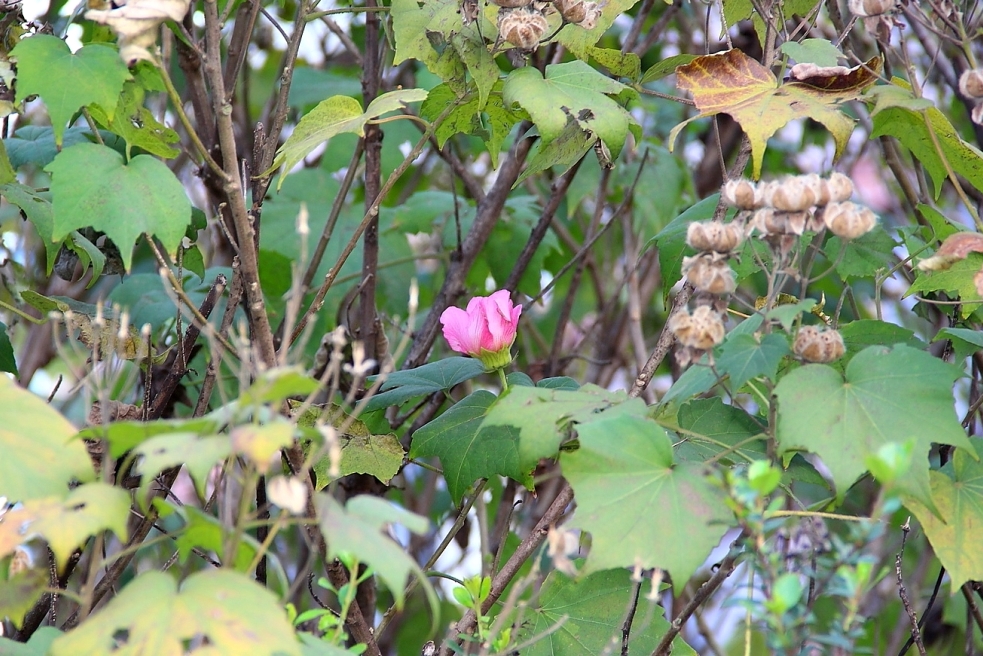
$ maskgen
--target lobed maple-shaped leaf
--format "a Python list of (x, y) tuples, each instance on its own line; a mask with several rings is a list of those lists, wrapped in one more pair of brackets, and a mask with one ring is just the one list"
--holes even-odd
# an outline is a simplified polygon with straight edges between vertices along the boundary
[(575, 491), (577, 509), (571, 524), (592, 534), (592, 546), (584, 568), (587, 573), (615, 567), (658, 567), (669, 570), (678, 589), (685, 584), (725, 534), (733, 517), (727, 510), (720, 493), (706, 481), (699, 466), (673, 463), (672, 443), (664, 428), (646, 418), (621, 415), (578, 425), (579, 449), (561, 454), (560, 461), (563, 473)]
[(131, 268), (134, 243), (145, 233), (156, 237), (171, 254), (175, 253), (191, 220), (191, 206), (181, 183), (164, 163), (148, 155), (138, 155), (125, 163), (123, 156), (107, 146), (85, 143), (66, 148), (44, 169), (54, 176), (51, 185), (54, 220), (52, 240), (61, 240), (74, 230), (90, 226), (108, 236), (119, 249), (126, 271)]
[(759, 178), (767, 139), (793, 119), (810, 118), (824, 125), (834, 137), (837, 158), (845, 147), (853, 129), (853, 120), (841, 112), (841, 104), (859, 97), (864, 90), (875, 82), (881, 66), (881, 59), (875, 58), (845, 74), (817, 77), (780, 84), (771, 71), (739, 50), (733, 49), (720, 54), (702, 56), (677, 69), (677, 87), (692, 93), (700, 114), (674, 127), (669, 136), (671, 145), (683, 127), (693, 120), (726, 112), (739, 123), (750, 140), (753, 160), (753, 178)]
[(209, 653), (300, 656), (301, 649), (283, 608), (276, 596), (244, 575), (227, 569), (211, 569), (191, 575), (178, 586), (176, 579), (165, 572), (147, 571), (134, 578), (108, 605), (97, 611), (80, 626), (56, 639), (51, 646), (50, 656), (76, 656), (80, 654), (182, 654), (187, 652), (187, 643), (195, 638), (204, 637)]
[[(616, 569), (596, 572), (576, 581), (555, 570), (547, 576), (538, 595), (539, 603), (528, 620), (523, 622), (518, 638), (520, 642), (527, 638), (543, 636), (523, 651), (524, 656), (593, 656), (604, 653), (614, 637), (620, 645), (624, 622), (625, 610), (629, 605), (634, 586), (628, 569)], [(628, 644), (632, 653), (647, 654), (652, 652), (669, 629), (669, 624), (662, 612), (655, 612), (650, 621), (633, 625)], [(672, 642), (672, 653), (676, 656), (697, 653), (680, 638)], [(646, 605), (655, 602), (639, 600), (639, 617)], [(652, 584), (645, 582), (642, 589), (647, 592)]]
[(81, 441), (72, 439), (77, 432), (74, 426), (36, 395), (19, 387), (15, 381), (4, 375), (0, 375), (0, 453), (0, 495), (14, 502), (50, 497), (65, 498), (69, 493), (68, 485), (72, 480), (88, 481), (95, 477), (87, 450)]
[(849, 362), (843, 375), (830, 366), (815, 364), (804, 366), (783, 377), (774, 390), (778, 403), (777, 440), (782, 454), (797, 450), (807, 450), (820, 456), (830, 472), (837, 494), (841, 496), (866, 471), (865, 460), (887, 444), (903, 444), (913, 438), (915, 443), (914, 460), (910, 472), (897, 484), (901, 491), (932, 508), (928, 454), (932, 443), (972, 448), (965, 432), (955, 414), (952, 391), (953, 382), (962, 375), (959, 369), (925, 352), (902, 345), (891, 347), (872, 346), (864, 349)]
[(695, 399), (680, 406), (675, 421), (659, 420), (660, 425), (679, 433), (679, 440), (674, 446), (676, 459), (685, 462), (704, 463), (711, 459), (720, 459), (725, 463), (757, 460), (767, 457), (762, 422), (754, 418), (741, 408), (724, 404), (720, 396), (707, 399)]
[(115, 50), (105, 45), (95, 44), (86, 45), (73, 54), (64, 40), (50, 35), (38, 34), (18, 42), (10, 53), (17, 61), (16, 102), (21, 103), (30, 96), (38, 94), (48, 109), (56, 144), (60, 147), (67, 123), (80, 108), (95, 103), (101, 106), (109, 117), (113, 117), (124, 81), (130, 79), (131, 75)]
[(539, 131), (543, 142), (547, 143), (559, 137), (572, 117), (584, 129), (595, 133), (609, 148), (614, 159), (622, 148), (630, 128), (639, 139), (639, 126), (620, 100), (631, 97), (635, 92), (621, 83), (605, 76), (586, 63), (580, 60), (566, 63), (548, 65), (544, 76), (534, 67), (524, 67), (512, 71), (505, 82), (503, 95), (506, 106), (519, 105), (528, 112)]
[(7, 512), (0, 523), (0, 558), (10, 554), (15, 547), (37, 536), (42, 536), (52, 550), (59, 567), (63, 567), (75, 549), (89, 537), (105, 529), (111, 530), (122, 540), (126, 539), (130, 505), (129, 495), (122, 489), (97, 482), (78, 486), (66, 498), (54, 497), (28, 500), (21, 506)]
[(975, 451), (957, 450), (953, 456), (951, 472), (948, 467), (930, 473), (932, 498), (938, 511), (938, 516), (913, 498), (905, 498), (905, 504), (916, 516), (921, 523), (936, 555), (952, 579), (951, 589), (956, 590), (966, 581), (983, 579), (983, 551), (980, 547), (980, 536), (983, 529), (983, 462), (979, 459), (983, 452), (978, 440), (974, 440)]
[(507, 476), (531, 488), (532, 484), (531, 472), (537, 461), (528, 462), (524, 469), (519, 454), (519, 430), (512, 426), (490, 426), (481, 430), (481, 424), (498, 398), (490, 392), (480, 389), (460, 401), (443, 414), (414, 433), (410, 454), (411, 458), (434, 456), (440, 459), (449, 494), (457, 504), (475, 480), (496, 475)]
[(732, 390), (737, 391), (750, 379), (763, 375), (774, 382), (780, 362), (790, 351), (787, 337), (778, 333), (770, 333), (766, 335), (742, 334), (729, 339), (722, 345), (716, 358), (717, 371), (721, 374), (730, 374)]

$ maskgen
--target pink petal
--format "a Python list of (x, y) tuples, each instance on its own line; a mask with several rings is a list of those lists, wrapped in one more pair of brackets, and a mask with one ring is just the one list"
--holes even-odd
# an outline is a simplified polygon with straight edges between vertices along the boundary
[(474, 316), (456, 307), (448, 307), (442, 314), (440, 318), (444, 336), (453, 350), (465, 354), (475, 355), (480, 352), (481, 325), (474, 320)]
[[(511, 345), (515, 338), (517, 326), (515, 320), (517, 316), (508, 290), (499, 290), (484, 300), (483, 306), (488, 328), (489, 340), (482, 345), (487, 351), (498, 351)], [(521, 305), (517, 310), (521, 312)]]

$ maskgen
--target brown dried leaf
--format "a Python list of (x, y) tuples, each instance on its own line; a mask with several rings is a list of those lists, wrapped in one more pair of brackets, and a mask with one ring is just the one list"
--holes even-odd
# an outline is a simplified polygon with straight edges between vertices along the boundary
[(983, 235), (973, 232), (958, 232), (947, 237), (934, 255), (920, 262), (917, 267), (923, 271), (945, 270), (951, 267), (953, 263), (966, 258), (970, 253), (975, 252), (983, 253)]
[[(677, 69), (677, 87), (692, 93), (700, 118), (722, 113), (728, 113), (740, 124), (750, 139), (754, 164), (753, 177), (759, 177), (767, 139), (791, 120), (808, 117), (824, 125), (834, 136), (837, 157), (845, 147), (853, 129), (853, 120), (840, 111), (840, 104), (857, 97), (875, 81), (882, 62), (878, 57), (844, 74), (833, 71), (822, 71), (815, 75), (781, 85), (772, 72), (739, 50), (733, 49), (723, 53), (700, 57)], [(670, 145), (684, 125), (687, 121), (675, 126), (670, 134)]]

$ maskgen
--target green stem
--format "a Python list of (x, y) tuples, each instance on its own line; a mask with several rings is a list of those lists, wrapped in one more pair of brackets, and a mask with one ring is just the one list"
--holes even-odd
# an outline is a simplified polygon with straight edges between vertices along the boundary
[(507, 380), (506, 375), (503, 368), (500, 368), (496, 370), (498, 374), (500, 381), (502, 385), (502, 389), (503, 393), (508, 391), (509, 386)]

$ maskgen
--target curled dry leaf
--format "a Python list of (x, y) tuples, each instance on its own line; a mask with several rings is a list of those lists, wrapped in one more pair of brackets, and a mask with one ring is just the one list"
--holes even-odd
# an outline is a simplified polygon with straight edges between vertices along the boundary
[(126, 4), (110, 10), (90, 10), (86, 12), (85, 17), (96, 22), (107, 25), (115, 32), (118, 38), (121, 58), (129, 65), (139, 60), (154, 61), (148, 49), (156, 43), (159, 25), (168, 20), (181, 21), (190, 7), (190, 0), (130, 0)]
[(932, 271), (948, 269), (955, 262), (964, 259), (972, 252), (978, 252), (983, 253), (983, 235), (972, 232), (958, 232), (945, 239), (935, 255), (920, 262), (917, 267), (923, 271)]

